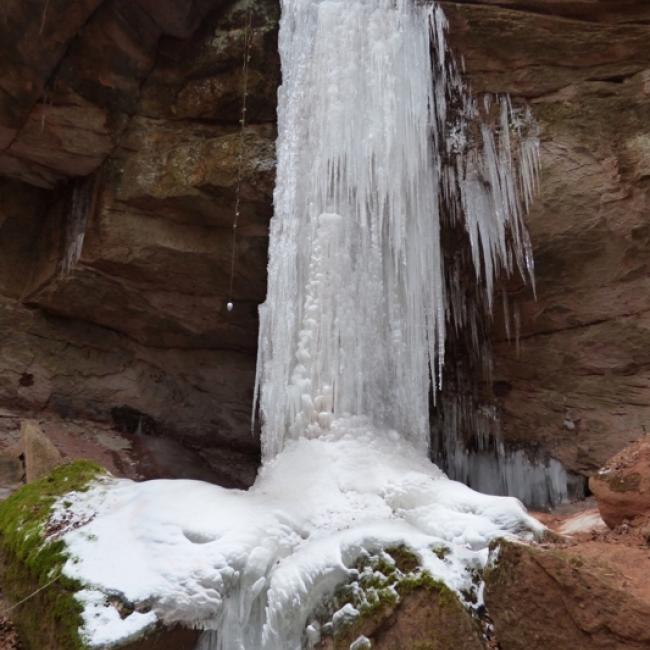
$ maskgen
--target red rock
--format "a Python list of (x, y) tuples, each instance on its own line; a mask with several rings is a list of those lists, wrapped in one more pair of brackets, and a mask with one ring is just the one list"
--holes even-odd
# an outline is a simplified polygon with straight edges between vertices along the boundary
[(485, 593), (487, 609), (496, 626), (496, 637), (502, 650), (532, 650), (552, 648), (559, 650), (592, 650), (597, 647), (606, 650), (644, 650), (650, 648), (650, 631), (646, 623), (650, 614), (650, 590), (647, 577), (650, 566), (647, 549), (608, 543), (588, 542), (580, 546), (565, 548), (559, 547), (539, 548), (508, 542), (501, 542), (496, 567), (487, 572)]
[(650, 435), (627, 447), (615, 456), (595, 475), (590, 480), (590, 488), (596, 498), (602, 518), (611, 528), (621, 525), (626, 521), (635, 522), (650, 518)]

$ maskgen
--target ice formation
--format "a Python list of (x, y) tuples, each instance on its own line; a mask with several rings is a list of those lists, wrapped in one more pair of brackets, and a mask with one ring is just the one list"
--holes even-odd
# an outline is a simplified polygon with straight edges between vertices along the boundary
[[(476, 490), (487, 494), (515, 496), (530, 507), (546, 509), (570, 500), (584, 497), (584, 486), (567, 472), (563, 465), (556, 459), (536, 453), (531, 449), (507, 447), (500, 435), (497, 408), (481, 402), (476, 396), (458, 389), (458, 374), (454, 385), (442, 394), (438, 403), (442, 416), (436, 418), (433, 424), (434, 443), (432, 454), (434, 460), (452, 480), (460, 481)], [(460, 377), (467, 385), (471, 380), (460, 371)]]
[(458, 328), (472, 325), (464, 297), (448, 277), (455, 269), (445, 267), (439, 234), (443, 220), (461, 223), (470, 248), (475, 275), (489, 310), (497, 274), (517, 268), (526, 276), (533, 268), (523, 219), (534, 191), (538, 161), (538, 142), (529, 114), (513, 108), (509, 99), (486, 97), (480, 106), (468, 92), (446, 43), (446, 18), (438, 5), (407, 0), (284, 0), (280, 35), (283, 81), (279, 94), (278, 172), (271, 235), (267, 302), (262, 306), (258, 364), (258, 396), (264, 431), (264, 458), (273, 458), (290, 438), (319, 434), (331, 420), (346, 414), (370, 416), (376, 424), (398, 430), (424, 450), (428, 449), (431, 381), (440, 388), (447, 322)]
[[(111, 633), (117, 640), (147, 629), (154, 620), (208, 629), (199, 650), (296, 650), (316, 644), (319, 630), (310, 617), (339, 584), (352, 578), (357, 557), (403, 543), (416, 553), (423, 568), (459, 592), (471, 584), (471, 572), (486, 565), (489, 541), (509, 533), (528, 538), (541, 529), (516, 499), (482, 495), (449, 479), (428, 459), (430, 393), (440, 388), (447, 328), (471, 328), (479, 313), (469, 309), (442, 252), (441, 223), (455, 223), (466, 240), (480, 298), (490, 310), (495, 280), (500, 271), (530, 273), (531, 263), (523, 217), (533, 195), (537, 164), (537, 140), (526, 114), (515, 110), (507, 98), (487, 99), (479, 105), (466, 89), (445, 41), (446, 20), (438, 5), (410, 0), (283, 0), (280, 34), (283, 82), (279, 95), (278, 173), (271, 233), (268, 298), (262, 310), (257, 388), (261, 418), (264, 463), (254, 487), (246, 493), (190, 481), (135, 483), (110, 479), (61, 502), (64, 540), (72, 554), (64, 572), (86, 586), (80, 597), (86, 606), (84, 631), (91, 646)], [(133, 605), (133, 613), (119, 620), (110, 609), (115, 595)], [(334, 617), (355, 616), (352, 605)], [(449, 550), (441, 557), (434, 550), (442, 545)]]
[(88, 220), (94, 210), (97, 194), (97, 177), (75, 179), (70, 201), (67, 207), (64, 232), (63, 253), (59, 268), (59, 274), (65, 275), (71, 272), (81, 257)]

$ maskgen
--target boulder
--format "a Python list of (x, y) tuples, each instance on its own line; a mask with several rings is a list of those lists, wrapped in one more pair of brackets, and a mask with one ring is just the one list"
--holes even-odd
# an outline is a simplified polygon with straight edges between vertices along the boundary
[(600, 513), (604, 521), (613, 529), (626, 521), (639, 523), (650, 519), (650, 436), (646, 436), (628, 447), (615, 456), (589, 480), (589, 486), (597, 500)]
[(617, 452), (644, 433), (643, 426), (650, 416), (650, 233), (647, 216), (650, 209), (649, 131), (650, 115), (650, 29), (647, 3), (640, 0), (618, 2), (599, 0), (484, 0), (477, 2), (442, 2), (450, 21), (449, 39), (456, 52), (463, 56), (469, 80), (477, 93), (510, 92), (518, 105), (529, 105), (540, 125), (542, 174), (539, 195), (528, 218), (535, 258), (537, 296), (515, 279), (504, 287), (521, 327), (511, 326), (512, 340), (508, 340), (499, 309), (491, 339), (495, 357), (493, 374), (484, 384), (485, 401), (497, 401), (501, 433), (507, 445), (546, 451), (571, 471), (588, 477)]
[[(62, 575), (62, 568), (68, 557), (62, 541), (55, 539), (62, 523), (53, 525), (49, 519), (55, 502), (67, 493), (86, 490), (92, 482), (106, 473), (101, 467), (86, 460), (60, 466), (42, 478), (27, 485), (0, 504), (0, 576), (3, 594), (8, 606), (19, 605), (10, 610), (15, 626), (0, 617), (0, 634), (6, 632), (6, 642), (14, 641), (17, 629), (21, 650), (77, 650), (86, 647), (80, 636), (82, 606), (74, 597), (81, 587), (79, 583)], [(194, 650), (200, 635), (199, 631), (159, 625), (141, 638), (126, 641), (119, 647), (125, 650)], [(122, 614), (127, 615), (128, 605), (120, 602), (116, 595), (114, 606), (123, 606)], [(34, 433), (33, 423), (24, 423), (30, 434)], [(0, 639), (0, 647), (5, 648), (3, 635)], [(7, 650), (14, 650), (14, 646), (7, 644)]]
[(646, 549), (632, 546), (618, 546), (594, 542), (578, 548), (541, 548), (503, 541), (498, 546), (496, 565), (486, 573), (485, 601), (490, 616), (494, 622), (501, 650), (531, 650), (551, 648), (558, 650), (592, 650), (596, 648), (607, 650), (647, 650), (650, 646), (650, 630), (646, 624), (650, 613), (650, 593), (647, 582), (650, 560)]
[(331, 599), (325, 602), (315, 611), (312, 626), (320, 625), (321, 640), (316, 647), (321, 650), (364, 650), (371, 648), (378, 650), (402, 650), (417, 648), (421, 650), (455, 650), (461, 647), (468, 650), (479, 650), (483, 649), (481, 623), (450, 588), (420, 567), (418, 557), (405, 547), (386, 548), (381, 556), (360, 557), (355, 566), (359, 576), (347, 584), (339, 585)]
[[(316, 647), (323, 650), (364, 650), (369, 647), (375, 650), (404, 650), (408, 649), (429, 650), (481, 650), (485, 647), (481, 640), (481, 634), (477, 623), (452, 592), (443, 586), (438, 589), (420, 588), (405, 596), (396, 607), (388, 607), (379, 613), (354, 625), (350, 631), (334, 639), (329, 638)], [(371, 645), (362, 643), (364, 638), (370, 641)]]

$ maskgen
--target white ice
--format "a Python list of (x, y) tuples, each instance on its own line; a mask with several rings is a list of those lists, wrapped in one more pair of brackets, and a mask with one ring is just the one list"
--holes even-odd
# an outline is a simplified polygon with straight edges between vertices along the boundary
[(84, 607), (82, 615), (83, 620), (82, 637), (91, 647), (110, 647), (117, 642), (123, 642), (137, 638), (156, 624), (157, 618), (155, 612), (142, 612), (134, 611), (123, 617), (115, 606), (107, 600), (107, 596), (104, 592), (88, 589), (84, 589), (76, 594), (76, 598)]
[(598, 510), (594, 509), (589, 511), (576, 514), (565, 521), (560, 528), (559, 532), (564, 535), (573, 535), (581, 533), (585, 533), (595, 531), (603, 531), (607, 530), (607, 526), (602, 519)]

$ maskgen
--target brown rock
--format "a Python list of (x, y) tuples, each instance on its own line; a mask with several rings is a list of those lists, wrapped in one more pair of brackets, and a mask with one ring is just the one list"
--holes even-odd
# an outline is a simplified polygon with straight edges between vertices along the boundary
[(626, 521), (641, 521), (650, 517), (650, 436), (647, 436), (626, 448), (609, 461), (597, 474), (591, 477), (589, 484), (591, 490), (596, 498), (602, 518), (611, 528), (621, 525)]
[[(161, 42), (157, 64), (143, 87), (140, 108), (143, 114), (158, 118), (215, 120), (220, 123), (226, 121), (236, 123), (241, 116), (241, 93), (242, 89), (241, 68), (244, 52), (246, 18), (243, 4), (235, 3), (226, 8), (219, 20), (220, 29), (213, 29), (208, 20), (195, 37), (181, 49), (175, 39), (166, 39)], [(277, 90), (280, 80), (280, 71), (277, 38), (279, 3), (259, 0), (248, 5), (252, 12), (252, 31), (248, 80), (247, 118), (249, 122), (275, 122)]]
[(577, 19), (592, 22), (605, 22), (614, 23), (647, 21), (650, 17), (650, 8), (644, 0), (481, 0), (480, 4), (487, 5), (495, 5), (514, 10)]
[(11, 449), (4, 450), (0, 452), (0, 499), (4, 498), (10, 494), (22, 484), (25, 477), (25, 468), (22, 451), (18, 446)]
[(501, 542), (497, 566), (488, 572), (486, 579), (486, 605), (495, 624), (497, 637), (503, 650), (531, 650), (553, 648), (560, 650), (591, 650), (595, 648), (639, 650), (650, 648), (650, 632), (646, 623), (650, 614), (650, 591), (646, 582), (650, 564), (646, 550), (638, 547), (623, 547), (593, 543), (581, 552), (558, 548), (546, 550), (508, 542)]
[[(0, 174), (23, 182), (0, 180), (0, 222), (2, 249), (0, 264), (0, 404), (16, 417), (45, 409), (48, 415), (95, 420), (102, 426), (112, 423), (114, 410), (131, 409), (154, 422), (156, 435), (141, 446), (158, 449), (157, 456), (171, 457), (172, 438), (203, 444), (209, 457), (226, 466), (225, 483), (249, 484), (259, 441), (250, 432), (258, 305), (264, 298), (268, 223), (274, 179), (275, 99), (279, 73), (276, 37), (278, 6), (274, 0), (256, 0), (253, 7), (253, 41), (248, 129), (245, 133), (240, 222), (233, 291), (230, 287), (232, 228), (238, 172), (242, 47), (248, 6), (211, 0), (190, 3), (107, 0), (86, 16), (83, 30), (74, 26), (44, 92), (35, 93), (0, 159)], [(15, 2), (0, 10), (15, 29), (20, 8)], [(225, 459), (235, 454), (246, 457), (233, 472)], [(154, 461), (155, 474), (167, 472), (170, 462)], [(39, 22), (35, 6), (20, 19)], [(228, 299), (236, 303), (232, 314), (225, 309)], [(223, 454), (211, 448), (226, 443)]]
[(37, 0), (27, 3), (14, 0), (9, 0), (1, 5), (0, 13), (0, 85), (2, 89), (0, 105), (0, 150), (9, 146), (16, 136), (37, 100), (41, 97), (48, 79), (64, 55), (69, 44), (103, 0)]
[(568, 20), (552, 7), (558, 2), (539, 0), (538, 6), (546, 5), (547, 11), (538, 13), (507, 8), (488, 2), (442, 2), (451, 24), (451, 40), (457, 51), (463, 55), (474, 90), (478, 92), (508, 92), (517, 97), (539, 97), (583, 81), (633, 76), (650, 65), (650, 54), (645, 46), (650, 29), (643, 22), (617, 25), (580, 20)]
[(122, 646), (122, 650), (195, 650), (198, 641), (201, 635), (200, 631), (181, 628), (174, 628), (172, 629), (163, 629), (149, 635), (144, 639)]
[[(99, 166), (114, 147), (113, 137), (106, 112), (71, 91), (57, 95), (57, 102), (38, 104), (30, 114), (19, 135), (7, 150), (8, 155), (21, 160), (26, 160), (48, 169), (54, 178), (61, 178), (86, 175), (93, 172)], [(0, 171), (14, 177), (20, 176), (9, 168), (6, 162), (4, 166), (0, 164)], [(49, 187), (51, 183), (41, 182), (33, 177), (29, 179), (33, 184)]]
[(362, 635), (371, 641), (373, 650), (459, 650), (482, 650), (484, 647), (477, 624), (453, 593), (446, 589), (440, 592), (425, 588), (421, 588), (403, 597), (400, 603), (394, 608), (386, 608), (379, 613), (352, 625), (352, 629), (334, 640), (328, 638), (318, 646), (324, 650), (346, 650)]
[(25, 466), (25, 474), (27, 482), (32, 482), (47, 475), (63, 461), (62, 455), (53, 443), (46, 437), (38, 424), (34, 421), (24, 420), (21, 426), (22, 445), (23, 449)]

